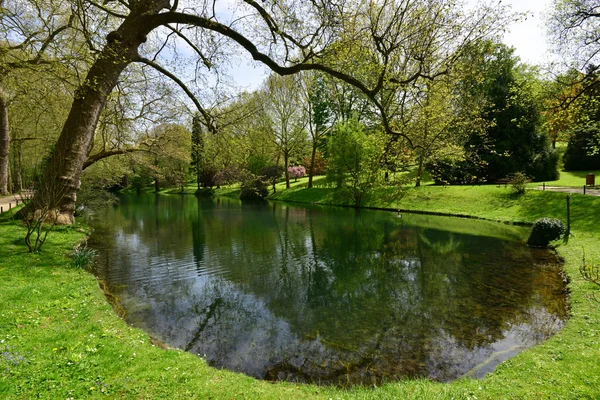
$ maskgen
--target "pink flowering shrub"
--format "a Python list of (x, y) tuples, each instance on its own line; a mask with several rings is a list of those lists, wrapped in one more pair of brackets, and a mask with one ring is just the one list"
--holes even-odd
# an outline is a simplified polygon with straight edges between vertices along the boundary
[(298, 177), (303, 177), (306, 175), (306, 171), (305, 167), (301, 166), (290, 166), (292, 167), (288, 167), (288, 172), (290, 177), (293, 177), (296, 181)]

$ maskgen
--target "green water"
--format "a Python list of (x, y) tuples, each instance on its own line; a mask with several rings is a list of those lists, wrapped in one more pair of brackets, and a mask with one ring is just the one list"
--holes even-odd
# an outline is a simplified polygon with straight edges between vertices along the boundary
[(268, 380), (284, 380), (343, 385), (372, 384), (409, 377), (426, 377), (444, 382), (463, 376), (481, 377), (509, 357), (550, 337), (563, 327), (568, 314), (568, 301), (558, 258), (550, 252), (524, 246), (528, 229), (501, 224), (454, 218), (398, 214), (388, 212), (296, 206), (279, 203), (246, 204), (232, 199), (199, 200), (192, 196), (160, 196), (123, 197), (120, 206), (96, 215), (91, 245), (101, 250), (95, 273), (104, 280), (125, 311), (128, 322), (143, 329), (159, 340), (203, 357), (212, 365)]

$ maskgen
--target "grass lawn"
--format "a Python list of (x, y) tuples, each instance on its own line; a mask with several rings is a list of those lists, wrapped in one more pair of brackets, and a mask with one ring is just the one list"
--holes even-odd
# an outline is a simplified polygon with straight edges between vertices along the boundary
[[(560, 178), (556, 181), (552, 181), (546, 182), (545, 181), (546, 185), (558, 186), (579, 187), (583, 187), (586, 182), (586, 175), (590, 173), (595, 175), (595, 183), (600, 186), (600, 170), (593, 170), (591, 171), (560, 171)], [(534, 186), (541, 185), (541, 183), (535, 183)]]
[[(572, 238), (557, 249), (565, 259), (565, 269), (570, 278), (572, 316), (562, 331), (546, 342), (502, 363), (493, 373), (480, 380), (463, 379), (448, 383), (413, 380), (389, 383), (377, 388), (355, 388), (347, 390), (287, 383), (270, 383), (210, 367), (199, 357), (177, 350), (163, 348), (140, 330), (127, 326), (108, 304), (97, 280), (91, 275), (74, 267), (69, 255), (75, 244), (87, 235), (85, 226), (65, 227), (52, 233), (41, 254), (28, 254), (20, 238), (24, 235), (24, 228), (4, 214), (0, 220), (0, 398), (14, 399), (33, 398), (224, 398), (281, 398), (440, 399), (600, 399), (600, 304), (589, 299), (589, 293), (596, 293), (600, 299), (600, 289), (582, 279), (578, 272), (584, 248), (588, 262), (600, 265), (600, 225), (597, 221), (600, 198), (573, 194), (572, 213)], [(543, 215), (565, 219), (565, 194), (529, 190), (524, 196), (515, 196), (507, 189), (494, 186), (452, 187), (426, 186), (406, 189), (399, 198), (383, 192), (369, 202), (369, 206), (465, 215), (501, 221), (531, 223)], [(278, 190), (277, 199), (335, 204), (335, 197), (330, 188), (318, 187), (309, 189)], [(237, 187), (219, 189), (219, 194), (236, 195)], [(306, 181), (301, 179), (295, 185), (302, 186)]]

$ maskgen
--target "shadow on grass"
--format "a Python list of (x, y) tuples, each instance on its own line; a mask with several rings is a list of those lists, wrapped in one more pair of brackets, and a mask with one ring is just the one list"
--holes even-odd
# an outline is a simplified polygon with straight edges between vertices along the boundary
[(591, 173), (599, 177), (600, 177), (600, 170), (595, 170), (589, 171), (591, 170), (579, 171), (571, 171), (563, 170), (565, 171), (561, 171), (561, 173), (566, 173), (581, 179), (584, 181), (587, 175)]
[[(519, 200), (519, 217), (538, 219), (544, 217), (559, 218), (566, 226), (567, 220), (567, 201), (568, 195), (563, 193), (533, 191), (528, 193)], [(597, 234), (600, 233), (600, 219), (597, 212), (600, 208), (600, 198), (598, 197), (573, 194), (571, 206), (571, 228)]]

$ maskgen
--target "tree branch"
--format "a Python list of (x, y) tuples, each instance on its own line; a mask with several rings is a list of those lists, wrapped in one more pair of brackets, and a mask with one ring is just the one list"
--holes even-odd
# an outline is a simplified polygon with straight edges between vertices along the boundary
[(149, 66), (155, 69), (162, 74), (168, 77), (180, 86), (188, 96), (194, 103), (205, 121), (204, 120), (205, 125), (211, 132), (216, 133), (217, 129), (215, 125), (212, 117), (204, 108), (199, 101), (191, 91), (180, 79), (170, 72), (158, 64), (150, 60), (140, 56), (139, 56), (131, 61), (140, 62)]
[(82, 170), (84, 170), (95, 163), (101, 160), (112, 156), (136, 152), (150, 151), (148, 149), (139, 147), (132, 147), (128, 148), (109, 150), (104, 150), (98, 153), (88, 156), (86, 160), (83, 165)]
[(208, 59), (196, 45), (179, 30), (169, 25), (165, 25), (167, 28), (171, 30), (187, 43), (198, 55), (202, 60), (205, 66), (209, 69), (211, 69), (212, 65), (212, 63)]

